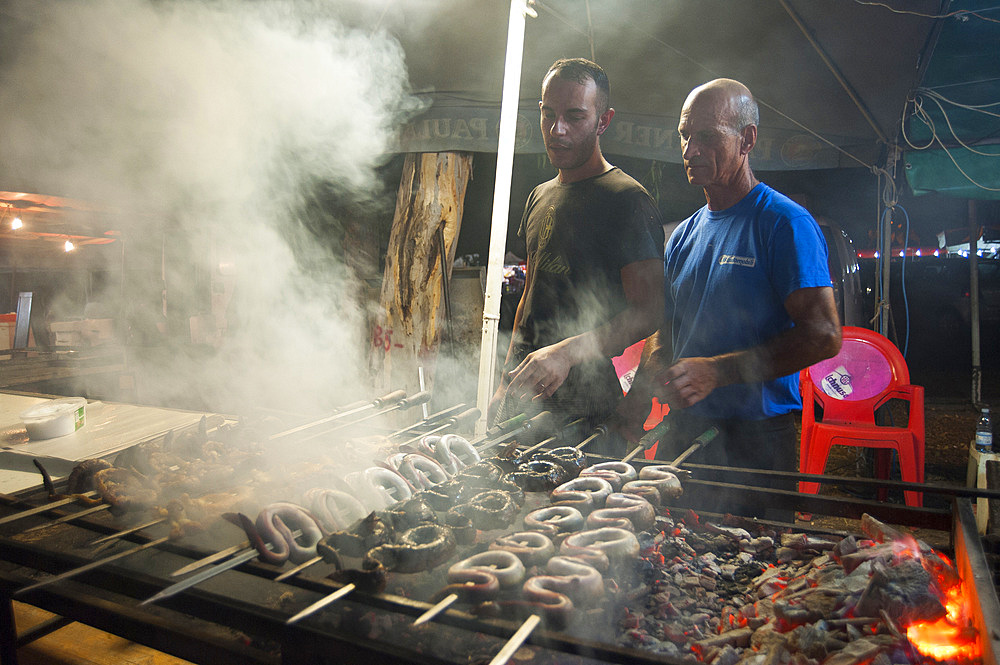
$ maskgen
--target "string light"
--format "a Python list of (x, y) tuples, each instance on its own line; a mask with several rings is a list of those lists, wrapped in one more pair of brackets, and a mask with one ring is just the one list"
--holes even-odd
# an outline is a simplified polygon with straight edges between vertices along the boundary
[(70, 252), (74, 250), (75, 250), (75, 246), (72, 241), (71, 241), (67, 239), (65, 242), (64, 247), (64, 251), (66, 252)]
[(11, 230), (17, 230), (23, 227), (23, 223), (20, 217), (14, 217), (11, 222)]

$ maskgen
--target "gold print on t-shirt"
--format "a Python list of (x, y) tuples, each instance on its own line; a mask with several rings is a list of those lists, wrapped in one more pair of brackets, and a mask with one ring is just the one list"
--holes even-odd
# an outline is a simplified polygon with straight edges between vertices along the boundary
[(538, 249), (543, 251), (551, 237), (555, 219), (555, 210), (554, 206), (549, 206), (544, 215), (542, 221), (538, 239)]
[(564, 275), (568, 275), (570, 271), (568, 264), (562, 256), (548, 251), (544, 251), (552, 235), (555, 218), (555, 206), (549, 206), (544, 215), (539, 229), (537, 254), (534, 260), (536, 269), (542, 272)]
[(544, 252), (539, 252), (536, 262), (537, 270), (544, 272), (565, 275), (570, 274), (570, 269), (562, 256), (553, 254), (546, 251)]

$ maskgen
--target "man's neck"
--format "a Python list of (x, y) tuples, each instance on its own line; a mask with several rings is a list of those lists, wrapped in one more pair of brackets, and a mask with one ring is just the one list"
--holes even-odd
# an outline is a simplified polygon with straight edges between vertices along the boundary
[(733, 206), (745, 197), (760, 182), (750, 170), (732, 182), (724, 185), (709, 186), (704, 188), (705, 195), (709, 210), (714, 211), (721, 211)]
[(598, 148), (587, 162), (579, 167), (570, 170), (560, 169), (558, 173), (558, 179), (560, 183), (565, 184), (576, 182), (602, 174), (613, 168), (613, 165), (608, 162)]

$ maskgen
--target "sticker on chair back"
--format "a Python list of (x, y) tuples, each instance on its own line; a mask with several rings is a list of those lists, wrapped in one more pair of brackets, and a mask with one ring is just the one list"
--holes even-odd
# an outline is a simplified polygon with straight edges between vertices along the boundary
[(821, 383), (823, 391), (828, 395), (836, 399), (847, 399), (853, 392), (852, 381), (852, 377), (844, 365), (840, 365), (825, 376)]

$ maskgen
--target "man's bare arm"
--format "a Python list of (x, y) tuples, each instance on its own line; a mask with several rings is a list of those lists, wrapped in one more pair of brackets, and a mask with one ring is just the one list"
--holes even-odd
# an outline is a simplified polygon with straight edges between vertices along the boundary
[(566, 339), (531, 353), (513, 372), (510, 390), (521, 397), (549, 397), (561, 386), (572, 367), (589, 359), (615, 356), (631, 344), (653, 333), (660, 325), (663, 315), (663, 262), (659, 258), (630, 263), (621, 269), (621, 275), (627, 307), (610, 321), (596, 329)]
[(797, 289), (786, 298), (784, 305), (795, 326), (756, 346), (712, 357), (685, 358), (678, 361), (663, 374), (663, 379), (668, 382), (666, 396), (672, 406), (688, 407), (702, 400), (717, 388), (734, 383), (748, 383), (768, 381), (800, 370), (837, 354), (841, 345), (841, 324), (837, 312), (832, 288), (827, 287)]

